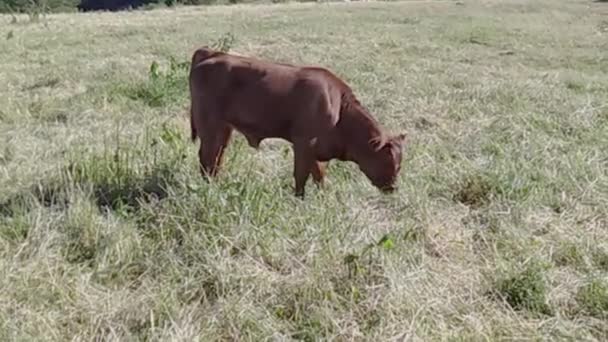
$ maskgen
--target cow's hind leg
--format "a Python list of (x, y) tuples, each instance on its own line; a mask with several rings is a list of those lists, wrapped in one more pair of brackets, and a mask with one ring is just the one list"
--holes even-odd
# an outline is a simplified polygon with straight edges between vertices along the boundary
[(313, 180), (319, 188), (322, 188), (324, 184), (324, 179), (326, 172), (327, 162), (314, 161), (312, 167), (311, 171), (313, 179)]
[(199, 153), (200, 168), (202, 176), (214, 177), (218, 172), (223, 160), (224, 151), (230, 140), (232, 133), (232, 127), (223, 123), (222, 124), (206, 126), (205, 131), (203, 134), (205, 140), (201, 139)]

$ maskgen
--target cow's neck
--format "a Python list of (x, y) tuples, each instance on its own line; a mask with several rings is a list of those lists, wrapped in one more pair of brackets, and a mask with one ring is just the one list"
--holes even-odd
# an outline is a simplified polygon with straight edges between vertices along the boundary
[(382, 133), (376, 120), (360, 105), (357, 103), (342, 107), (341, 118), (338, 127), (341, 137), (347, 140), (343, 142), (343, 146), (346, 160), (358, 162), (365, 156), (373, 152), (373, 148), (370, 141), (375, 138), (381, 137)]

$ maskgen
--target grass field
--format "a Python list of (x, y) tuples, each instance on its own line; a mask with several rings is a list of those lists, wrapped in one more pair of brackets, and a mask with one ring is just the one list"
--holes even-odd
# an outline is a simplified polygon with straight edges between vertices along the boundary
[[(257, 340), (425, 341), (434, 340), (608, 340), (608, 5), (589, 1), (467, 1), (324, 3), (194, 7), (100, 14), (54, 14), (33, 22), (26, 16), (0, 16), (0, 341), (130, 340)], [(197, 146), (189, 142), (187, 75), (189, 59), (195, 47), (218, 43), (236, 52), (280, 61), (327, 66), (345, 79), (384, 126), (410, 135), (397, 194), (382, 196), (352, 163), (331, 162), (326, 189), (320, 191), (309, 181), (305, 202), (293, 197), (292, 152), (286, 141), (267, 140), (256, 153), (236, 134), (220, 177), (209, 185), (201, 180), (197, 166)]]

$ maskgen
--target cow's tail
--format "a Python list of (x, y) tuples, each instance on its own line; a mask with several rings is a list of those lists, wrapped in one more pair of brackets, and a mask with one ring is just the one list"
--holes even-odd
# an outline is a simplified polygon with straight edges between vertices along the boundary
[(198, 102), (201, 100), (199, 100), (193, 85), (192, 75), (191, 74), (190, 85), (190, 120), (191, 136), (191, 140), (194, 144), (198, 135), (197, 127), (196, 123), (198, 114), (200, 116)]
[(196, 88), (196, 74), (195, 69), (191, 68), (189, 76), (190, 105), (190, 120), (191, 136), (191, 140), (194, 144), (198, 135), (197, 126), (196, 120), (198, 120), (197, 116), (200, 115), (199, 102), (200, 102), (199, 95)]
[(194, 113), (191, 112), (190, 122), (191, 132), (191, 141), (194, 142), (196, 141), (197, 136), (197, 132), (194, 121)]

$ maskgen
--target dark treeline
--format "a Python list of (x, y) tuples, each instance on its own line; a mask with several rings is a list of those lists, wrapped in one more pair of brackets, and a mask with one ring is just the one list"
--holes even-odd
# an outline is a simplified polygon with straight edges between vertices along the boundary
[(77, 7), (79, 11), (84, 11), (107, 10), (113, 11), (122, 10), (133, 8), (134, 9), (146, 5), (163, 4), (167, 6), (172, 6), (177, 4), (188, 5), (200, 5), (213, 3), (216, 0), (80, 0), (80, 1)]
[(194, 5), (211, 4), (216, 0), (0, 0), (0, 13), (13, 13), (42, 12), (59, 12), (82, 11), (93, 11), (100, 10), (115, 11), (139, 8), (143, 6), (156, 4), (170, 6), (178, 4), (189, 5)]

